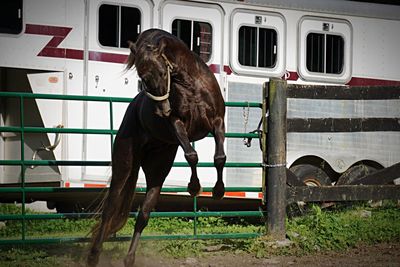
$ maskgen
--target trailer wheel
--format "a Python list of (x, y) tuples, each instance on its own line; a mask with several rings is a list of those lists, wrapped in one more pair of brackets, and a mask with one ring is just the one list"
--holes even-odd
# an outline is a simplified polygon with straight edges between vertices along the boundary
[(309, 186), (316, 186), (331, 185), (332, 183), (331, 179), (329, 177), (325, 172), (324, 170), (316, 166), (309, 164), (300, 164), (290, 168), (291, 171), (296, 175), (298, 179), (306, 185)]
[(72, 213), (74, 212), (74, 208), (73, 204), (58, 202), (57, 202), (55, 206), (56, 206), (56, 209), (57, 213)]
[(360, 164), (351, 167), (345, 172), (341, 175), (336, 184), (337, 185), (345, 185), (357, 183), (356, 181), (365, 176), (377, 171), (377, 169), (373, 167), (364, 164)]
[(62, 202), (56, 202), (56, 209), (57, 213), (79, 213), (84, 211), (84, 209), (80, 204), (80, 203)]
[[(378, 170), (377, 169), (373, 167), (363, 164), (358, 164), (360, 165), (355, 165), (351, 167), (340, 176), (336, 184), (337, 185), (341, 185), (358, 184), (357, 181), (361, 178), (374, 172)], [(341, 205), (345, 207), (350, 207), (356, 205), (364, 205), (369, 202), (367, 201), (349, 201), (345, 202), (341, 202)]]
[[(323, 169), (311, 164), (301, 164), (291, 167), (290, 169), (297, 177), (298, 180), (306, 186), (318, 186), (331, 185), (332, 181)], [(289, 217), (301, 216), (305, 214), (309, 211), (310, 207), (306, 202), (300, 201), (292, 204), (287, 207), (287, 213)]]
[(47, 201), (47, 208), (51, 210), (54, 209), (56, 209), (56, 202), (52, 201)]

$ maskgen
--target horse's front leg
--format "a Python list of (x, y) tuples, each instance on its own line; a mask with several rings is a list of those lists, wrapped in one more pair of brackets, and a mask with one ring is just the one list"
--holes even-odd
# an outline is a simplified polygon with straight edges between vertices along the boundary
[(224, 151), (225, 129), (224, 121), (221, 117), (215, 120), (213, 133), (215, 141), (215, 146), (214, 165), (217, 170), (217, 181), (213, 189), (213, 196), (215, 199), (219, 199), (223, 198), (225, 191), (223, 180), (223, 170), (226, 160), (226, 156)]
[(175, 129), (175, 132), (180, 144), (184, 151), (185, 158), (189, 164), (192, 173), (191, 176), (190, 181), (188, 184), (188, 191), (192, 197), (199, 195), (201, 191), (201, 186), (198, 178), (197, 171), (198, 156), (197, 153), (193, 148), (190, 143), (185, 126), (182, 121), (178, 120), (173, 121), (173, 125)]

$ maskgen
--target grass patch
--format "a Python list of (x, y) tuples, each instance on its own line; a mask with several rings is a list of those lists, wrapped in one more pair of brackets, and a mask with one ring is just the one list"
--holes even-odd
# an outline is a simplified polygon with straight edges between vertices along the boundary
[(287, 223), (287, 231), (289, 238), (297, 244), (301, 250), (307, 252), (325, 250), (342, 250), (354, 246), (358, 243), (374, 244), (379, 242), (400, 241), (400, 210), (393, 205), (375, 209), (364, 207), (360, 207), (353, 209), (349, 209), (342, 211), (332, 210), (334, 211), (323, 211), (317, 206), (313, 206), (311, 215), (295, 218)]
[[(382, 242), (400, 242), (400, 210), (394, 202), (389, 202), (385, 205), (377, 208), (362, 206), (351, 208), (337, 208), (330, 210), (322, 210), (317, 206), (313, 206), (308, 215), (287, 219), (286, 223), (287, 237), (292, 242), (290, 246), (278, 247), (266, 237), (251, 239), (203, 240), (179, 240), (147, 241), (140, 243), (138, 254), (144, 256), (157, 255), (163, 257), (179, 258), (200, 256), (208, 251), (213, 250), (238, 254), (243, 253), (249, 253), (258, 257), (268, 257), (272, 255), (300, 255), (333, 250), (338, 251), (347, 249), (362, 244), (374, 244)], [(72, 266), (77, 262), (83, 263), (87, 249), (87, 244), (62, 244), (49, 246), (0, 247), (0, 266), (53, 266), (57, 264), (61, 266)], [(71, 237), (86, 236), (96, 221), (92, 219), (63, 219), (61, 220), (34, 220), (27, 222), (27, 237)], [(254, 219), (250, 221), (246, 219), (206, 218), (198, 218), (197, 224), (198, 234), (225, 233), (262, 233), (266, 230), (262, 219)], [(193, 234), (193, 220), (186, 218), (152, 218), (144, 231), (144, 235), (166, 235)], [(115, 259), (123, 258), (129, 246), (129, 242), (113, 242), (104, 244), (104, 253)], [(0, 239), (20, 238), (21, 223), (17, 221), (7, 221), (0, 231)], [(13, 205), (0, 205), (0, 214), (19, 214), (21, 210)], [(117, 235), (132, 235), (135, 219), (129, 219), (125, 227)], [(29, 209), (26, 213), (35, 213)]]

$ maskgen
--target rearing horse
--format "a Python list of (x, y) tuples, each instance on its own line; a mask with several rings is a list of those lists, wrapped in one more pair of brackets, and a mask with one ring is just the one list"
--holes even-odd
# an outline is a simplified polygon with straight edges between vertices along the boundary
[(163, 183), (171, 169), (179, 144), (183, 149), (185, 157), (189, 164), (192, 172), (188, 188), (189, 193), (193, 196), (200, 194), (201, 188), (196, 169), (199, 157), (189, 142), (202, 139), (209, 133), (213, 134), (216, 144), (215, 149), (214, 164), (217, 170), (217, 181), (213, 190), (213, 197), (219, 199), (223, 197), (225, 191), (222, 177), (223, 169), (226, 159), (224, 151), (224, 139), (225, 127), (224, 123), (225, 105), (219, 86), (213, 74), (199, 56), (190, 51), (184, 43), (169, 33), (155, 28), (141, 33), (135, 43), (130, 43), (131, 52), (128, 59), (127, 70), (135, 66), (144, 85), (142, 90), (129, 105), (115, 139), (112, 156), (112, 177), (109, 191), (104, 203), (101, 220), (93, 230), (93, 238), (87, 261), (88, 266), (97, 266), (103, 242), (112, 234), (117, 232), (126, 223), (132, 204), (140, 166), (144, 170), (147, 187), (147, 191), (136, 221), (133, 237), (128, 253), (124, 261), (125, 266), (133, 266), (135, 259), (135, 252), (142, 232), (148, 222), (150, 213), (154, 208), (158, 200)]

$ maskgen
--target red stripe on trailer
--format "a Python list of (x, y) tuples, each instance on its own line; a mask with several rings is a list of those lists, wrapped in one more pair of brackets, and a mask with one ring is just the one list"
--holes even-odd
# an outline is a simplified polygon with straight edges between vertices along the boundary
[(281, 78), (285, 80), (292, 81), (297, 81), (299, 78), (299, 76), (297, 72), (295, 71), (286, 71), (286, 72)]
[[(370, 78), (352, 77), (351, 80), (345, 85), (354, 86), (400, 86), (400, 81), (390, 80), (376, 79)], [(299, 74), (295, 71), (287, 71), (281, 78), (285, 80), (292, 81), (296, 81), (300, 78)]]
[(58, 47), (71, 31), (73, 29), (70, 27), (66, 27), (43, 25), (27, 24), (25, 29), (25, 33), (29, 34), (44, 35), (53, 37), (38, 54), (37, 56), (50, 57), (62, 58), (83, 59), (83, 51), (78, 57), (74, 52), (72, 57), (67, 57), (72, 55), (66, 51), (71, 49), (62, 48)]
[[(218, 64), (211, 64), (210, 63), (209, 68), (214, 74), (219, 74), (220, 72), (220, 68), (222, 67)], [(224, 65), (223, 67), (223, 71), (228, 75), (231, 75), (232, 74), (232, 70), (228, 65)]]
[(46, 47), (54, 47), (54, 48), (58, 47), (65, 38), (67, 36), (55, 36), (47, 43)]
[(224, 65), (223, 70), (224, 68), (224, 72), (225, 72), (229, 75), (233, 74), (232, 73), (232, 69), (227, 65)]
[(61, 48), (45, 47), (39, 52), (38, 56), (48, 57), (65, 58), (66, 58), (66, 49)]
[(66, 58), (72, 59), (83, 60), (83, 50), (71, 49), (66, 49)]
[(48, 25), (44, 25), (26, 24), (25, 31), (25, 33), (32, 34), (43, 35), (47, 35), (57, 37), (66, 37), (72, 29), (71, 27), (52, 26)]
[(128, 57), (128, 55), (123, 54), (105, 53), (103, 52), (89, 51), (89, 60), (94, 61), (104, 62), (115, 63), (125, 63)]
[(213, 73), (218, 74), (220, 73), (220, 65), (218, 64), (211, 64), (210, 63), (209, 68)]

